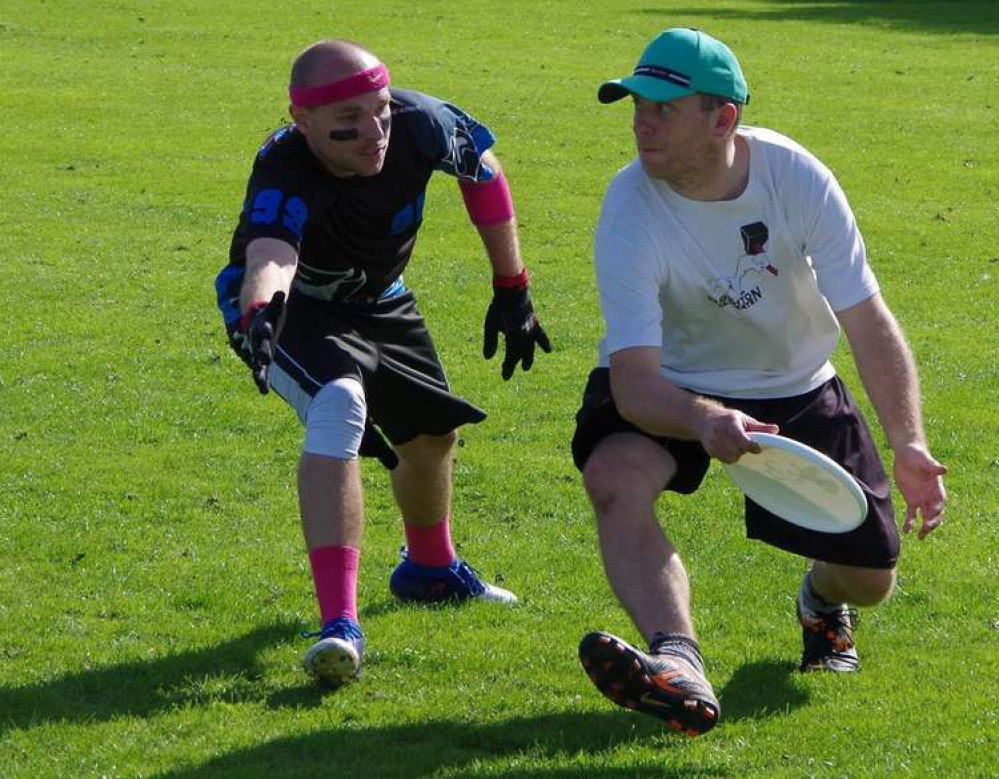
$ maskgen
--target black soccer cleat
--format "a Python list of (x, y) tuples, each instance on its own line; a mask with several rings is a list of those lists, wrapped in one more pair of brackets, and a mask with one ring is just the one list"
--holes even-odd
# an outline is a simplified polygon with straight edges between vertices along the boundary
[(600, 692), (614, 703), (664, 720), (671, 729), (693, 736), (701, 735), (714, 727), (720, 714), (720, 706), (709, 683), (701, 672), (677, 655), (664, 653), (647, 654), (605, 631), (587, 634), (581, 641), (579, 654), (582, 665)]
[(831, 611), (817, 611), (807, 608), (799, 597), (797, 610), (803, 636), (803, 654), (799, 668), (800, 672), (823, 671), (846, 673), (859, 671), (860, 662), (853, 638), (853, 626), (857, 616), (856, 610), (844, 606)]

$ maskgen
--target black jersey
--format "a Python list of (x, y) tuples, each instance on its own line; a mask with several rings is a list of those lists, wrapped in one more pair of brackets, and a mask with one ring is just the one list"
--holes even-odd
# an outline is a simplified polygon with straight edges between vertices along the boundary
[(243, 209), (230, 246), (230, 265), (244, 266), (246, 246), (254, 239), (268, 236), (294, 245), (300, 257), (292, 289), (311, 297), (333, 302), (378, 297), (395, 285), (410, 258), (422, 217), (426, 187), (434, 170), (475, 181), (489, 180), (494, 174), (480, 159), (496, 140), (489, 129), (458, 108), (427, 95), (411, 91), (391, 90), (391, 134), (383, 169), (375, 176), (334, 177), (321, 165), (294, 124), (275, 132), (258, 152), (248, 184)]

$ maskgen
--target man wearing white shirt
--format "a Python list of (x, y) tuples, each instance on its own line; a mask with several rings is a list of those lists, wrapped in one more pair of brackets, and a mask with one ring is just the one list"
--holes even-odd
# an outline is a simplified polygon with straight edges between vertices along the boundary
[(941, 523), (946, 496), (942, 481), (946, 469), (931, 456), (925, 440), (914, 360), (898, 325), (882, 299), (850, 206), (831, 172), (804, 148), (777, 132), (739, 125), (749, 94), (740, 65), (727, 46), (701, 31), (671, 28), (650, 42), (631, 76), (603, 83), (597, 95), (603, 104), (631, 96), (637, 159), (617, 173), (606, 194), (595, 236), (595, 263), (606, 332), (578, 416), (572, 451), (595, 511), (604, 567), (613, 590), (650, 648), (647, 653), (606, 632), (589, 633), (579, 646), (582, 663), (601, 692), (620, 705), (660, 717), (671, 727), (697, 736), (715, 725), (721, 710), (706, 676), (691, 618), (687, 572), (655, 515), (655, 502), (663, 490), (689, 494), (697, 490), (712, 457), (728, 463), (756, 449), (747, 432), (781, 433), (823, 451), (856, 477), (867, 497), (868, 517), (855, 531), (834, 535), (805, 530), (746, 500), (746, 534), (813, 561), (797, 596), (797, 611), (805, 642), (800, 670), (854, 671), (860, 666), (853, 640), (853, 606), (871, 606), (888, 598), (894, 586), (899, 540), (887, 477), (864, 419), (829, 360), (842, 328), (846, 332), (862, 379), (894, 454), (894, 479), (906, 502), (905, 532), (921, 517), (920, 539)]

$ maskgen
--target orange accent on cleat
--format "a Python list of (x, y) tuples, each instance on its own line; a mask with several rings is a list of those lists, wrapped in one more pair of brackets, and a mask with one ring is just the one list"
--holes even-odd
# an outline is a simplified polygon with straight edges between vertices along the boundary
[(597, 689), (616, 704), (660, 719), (671, 730), (688, 735), (700, 734), (714, 728), (719, 716), (719, 706), (710, 685), (699, 668), (692, 665), (683, 658), (665, 653), (650, 655), (609, 634), (596, 632), (582, 638), (579, 653), (584, 667)]

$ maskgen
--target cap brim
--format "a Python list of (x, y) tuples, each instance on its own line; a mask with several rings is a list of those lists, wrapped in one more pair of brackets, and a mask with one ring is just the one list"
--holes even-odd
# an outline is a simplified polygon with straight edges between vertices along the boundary
[(634, 95), (644, 99), (656, 102), (668, 102), (692, 94), (694, 90), (669, 83), (661, 79), (644, 76), (630, 76), (625, 78), (608, 81), (602, 84), (598, 90), (598, 100), (602, 103), (611, 103), (630, 95)]

